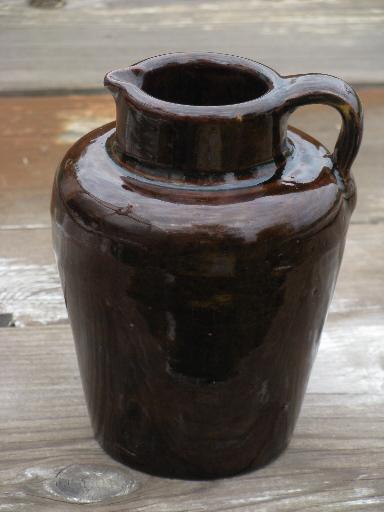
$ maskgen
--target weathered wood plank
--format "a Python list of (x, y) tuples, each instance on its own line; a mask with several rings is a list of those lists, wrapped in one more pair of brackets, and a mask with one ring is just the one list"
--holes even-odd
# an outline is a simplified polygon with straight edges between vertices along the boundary
[(356, 83), (384, 83), (384, 70), (377, 64), (382, 58), (384, 9), (381, 0), (367, 0), (361, 3), (350, 0), (327, 1), (319, 0), (294, 1), (244, 0), (240, 2), (225, 0), (210, 2), (203, 0), (188, 1), (166, 0), (100, 0), (96, 2), (68, 0), (62, 9), (38, 9), (29, 7), (25, 0), (0, 3), (0, 41), (1, 91), (11, 91), (102, 88), (102, 76), (107, 70), (121, 67), (149, 56), (172, 51), (218, 51), (246, 56), (265, 63), (285, 74), (316, 71), (337, 75)]
[(384, 351), (382, 325), (384, 325), (383, 308), (374, 310), (354, 311), (329, 314), (321, 339), (320, 348), (309, 384), (308, 393), (364, 393), (367, 406), (370, 401), (370, 397), (380, 396), (384, 406)]
[(333, 300), (330, 309), (331, 313), (350, 311), (362, 309), (377, 310), (382, 306), (384, 300), (383, 289), (384, 277), (383, 266), (381, 262), (384, 249), (384, 231), (381, 224), (355, 224), (350, 226), (344, 257)]
[(96, 127), (112, 120), (115, 114), (113, 102), (109, 97), (93, 96), (69, 96), (65, 97), (0, 99), (0, 109), (2, 113), (0, 124), (0, 156), (1, 162), (0, 185), (0, 230), (23, 226), (28, 227), (50, 226), (49, 211), (50, 194), (54, 173), (59, 162), (70, 145), (85, 133)]
[[(355, 315), (343, 314), (330, 317), (302, 412), (292, 443), (284, 455), (265, 469), (229, 479), (198, 482), (162, 479), (148, 476), (115, 463), (98, 446), (92, 437), (81, 388), (69, 326), (30, 327), (23, 329), (0, 329), (0, 398), (2, 405), (0, 417), (0, 509), (12, 511), (74, 510), (79, 503), (93, 503), (101, 511), (164, 511), (168, 512), (195, 511), (286, 511), (380, 511), (384, 503), (384, 399), (382, 394), (384, 381), (382, 340), (384, 333), (384, 317), (381, 313), (360, 312)], [(371, 355), (367, 357), (367, 346)]]
[(12, 321), (17, 326), (38, 323), (44, 324), (66, 321), (67, 316), (57, 270), (51, 245), (51, 234), (49, 229), (5, 230), (1, 234), (0, 273), (0, 313), (12, 315)]
[[(0, 314), (11, 314), (17, 326), (29, 325), (36, 323), (53, 323), (66, 321), (67, 317), (51, 245), (51, 234), (48, 228), (42, 229), (10, 229), (1, 232), (0, 275)], [(330, 314), (363, 310), (380, 310), (384, 305), (383, 287), (384, 277), (382, 258), (384, 250), (384, 231), (381, 225), (371, 224), (355, 224), (350, 227), (344, 258), (335, 293), (330, 310)]]
[[(113, 100), (108, 96), (79, 96), (32, 98), (0, 98), (0, 109), (2, 113), (0, 124), (0, 156), (1, 162), (0, 185), (0, 229), (49, 226), (49, 205), (50, 191), (54, 173), (58, 163), (69, 146), (82, 135), (92, 129), (113, 119), (115, 114)], [(384, 135), (382, 120), (384, 116), (384, 89), (360, 89), (360, 93), (366, 110), (365, 133), (362, 148), (354, 167), (359, 193), (358, 204), (352, 222), (378, 222), (384, 219), (384, 198), (380, 191), (384, 188), (384, 176), (381, 159), (382, 146), (381, 142)], [(291, 117), (292, 124), (308, 131), (331, 148), (334, 144), (339, 126), (339, 117), (331, 108), (314, 106), (300, 109)]]

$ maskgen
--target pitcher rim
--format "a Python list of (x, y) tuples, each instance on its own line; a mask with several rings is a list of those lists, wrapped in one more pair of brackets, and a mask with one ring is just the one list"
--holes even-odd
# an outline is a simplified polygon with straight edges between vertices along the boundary
[[(284, 78), (272, 69), (252, 59), (224, 53), (210, 52), (196, 52), (190, 53), (174, 52), (159, 55), (142, 60), (126, 68), (121, 68), (110, 71), (105, 75), (104, 84), (115, 96), (122, 92), (126, 100), (143, 110), (157, 112), (161, 114), (184, 118), (212, 117), (230, 120), (247, 115), (256, 115), (265, 114), (278, 108), (284, 100), (282, 96)], [(141, 88), (145, 74), (172, 66), (181, 66), (189, 64), (196, 64), (207, 65), (211, 64), (242, 73), (248, 73), (265, 84), (269, 88), (266, 92), (259, 96), (246, 101), (216, 105), (202, 105), (179, 103), (164, 100), (150, 94)]]

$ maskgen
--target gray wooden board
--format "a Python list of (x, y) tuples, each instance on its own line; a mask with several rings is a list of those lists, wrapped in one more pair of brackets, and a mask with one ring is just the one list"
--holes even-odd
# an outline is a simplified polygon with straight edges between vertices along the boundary
[(0, 91), (9, 92), (41, 90), (90, 89), (101, 88), (103, 76), (107, 70), (125, 66), (149, 56), (172, 51), (217, 51), (242, 55), (263, 62), (284, 74), (316, 71), (337, 75), (354, 83), (384, 83), (384, 69), (382, 65), (384, 8), (382, 0), (366, 0), (362, 3), (351, 0), (324, 1), (316, 0), (244, 0), (240, 1), (226, 0), (211, 1), (201, 0), (138, 0), (126, 2), (119, 0), (68, 0), (62, 9), (40, 9), (29, 7), (25, 0), (0, 0)]
[(0, 510), (17, 512), (54, 510), (61, 511), (75, 510), (79, 504), (91, 503), (99, 511), (166, 512), (196, 511), (321, 512), (381, 511), (384, 505), (384, 396), (383, 346), (384, 324), (383, 310), (338, 314), (332, 314), (329, 318), (302, 411), (291, 445), (282, 457), (264, 469), (233, 478), (211, 481), (192, 481), (170, 480), (147, 476), (116, 463), (105, 454), (93, 440), (80, 383), (69, 326), (55, 326), (0, 329), (0, 407)]

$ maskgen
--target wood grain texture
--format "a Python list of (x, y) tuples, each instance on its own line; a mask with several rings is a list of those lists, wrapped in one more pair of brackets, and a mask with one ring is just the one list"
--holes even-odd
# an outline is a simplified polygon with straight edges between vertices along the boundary
[(31, 7), (23, 0), (4, 1), (0, 2), (0, 44), (3, 50), (0, 55), (1, 74), (0, 91), (7, 92), (39, 90), (101, 88), (103, 76), (107, 70), (120, 68), (149, 56), (174, 51), (218, 51), (246, 56), (267, 64), (284, 74), (315, 71), (333, 74), (356, 83), (384, 83), (384, 70), (376, 64), (381, 61), (383, 40), (382, 26), (384, 14), (383, 3), (379, 0), (367, 0), (361, 3), (350, 0), (327, 1), (323, 0), (284, 1), (272, 0), (244, 0), (240, 2), (225, 0), (210, 2), (203, 0), (133, 0), (126, 2), (119, 0), (68, 0), (62, 9), (39, 9)]
[(76, 364), (72, 338), (68, 326), (31, 327), (23, 329), (0, 329), (0, 356), (2, 363), (0, 378), (1, 415), (0, 420), (1, 461), (0, 468), (0, 509), (12, 511), (75, 510), (79, 503), (94, 503), (98, 510), (119, 511), (255, 511), (346, 511), (358, 510), (381, 511), (384, 504), (384, 402), (383, 395), (384, 379), (382, 338), (384, 334), (383, 310), (330, 316), (298, 425), (291, 445), (282, 457), (264, 469), (234, 478), (211, 481), (180, 481), (151, 477), (120, 465), (104, 454), (92, 437)]
[(28, 228), (50, 226), (49, 210), (50, 194), (54, 173), (59, 162), (70, 145), (85, 133), (96, 127), (112, 120), (115, 114), (113, 100), (108, 97), (69, 96), (67, 97), (0, 99), (0, 109), (2, 113), (0, 124), (0, 229), (11, 229), (22, 226)]
[(38, 323), (54, 323), (68, 320), (51, 244), (51, 235), (49, 229), (23, 229), (5, 231), (1, 233), (0, 274), (0, 313), (12, 315), (12, 320), (16, 326)]

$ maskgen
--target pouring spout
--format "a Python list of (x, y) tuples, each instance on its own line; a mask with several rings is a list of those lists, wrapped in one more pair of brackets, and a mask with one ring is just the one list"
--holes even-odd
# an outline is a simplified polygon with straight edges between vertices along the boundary
[(137, 82), (135, 74), (129, 67), (125, 69), (121, 69), (113, 70), (107, 73), (104, 78), (104, 85), (111, 93), (115, 100), (121, 95), (125, 96), (129, 93), (127, 89), (129, 89), (129, 84), (135, 84), (140, 85)]

